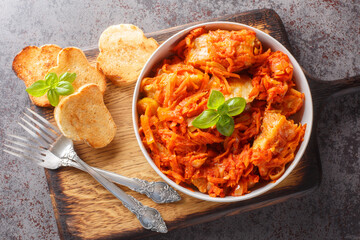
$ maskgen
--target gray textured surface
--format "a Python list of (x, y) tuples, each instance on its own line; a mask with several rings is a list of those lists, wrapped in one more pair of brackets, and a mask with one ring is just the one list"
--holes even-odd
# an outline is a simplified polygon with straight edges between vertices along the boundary
[[(0, 115), (0, 142), (2, 146), (5, 132), (16, 133), (21, 132), (16, 123), (24, 107), (30, 105), (23, 83), (16, 78), (11, 69), (11, 62), (16, 53), (26, 46), (54, 43), (64, 47), (68, 46), (87, 47), (96, 45), (100, 34), (109, 25), (120, 23), (132, 23), (149, 32), (187, 23), (259, 8), (274, 8), (283, 21), (296, 57), (302, 66), (311, 73), (322, 79), (331, 80), (360, 74), (360, 5), (359, 1), (315, 0), (292, 3), (288, 0), (274, 1), (261, 1), (245, 0), (240, 2), (234, 1), (148, 1), (144, 0), (130, 1), (81, 1), (49, 0), (26, 1), (4, 0), (0, 2), (0, 46), (1, 50), (0, 61)], [(159, 239), (243, 239), (360, 239), (360, 175), (359, 171), (360, 159), (359, 153), (360, 139), (360, 93), (336, 99), (327, 105), (319, 125), (320, 152), (323, 162), (323, 183), (317, 191), (305, 197), (262, 209), (171, 232)], [(58, 234), (43, 169), (37, 167), (27, 162), (23, 162), (0, 152), (0, 239), (58, 239)]]

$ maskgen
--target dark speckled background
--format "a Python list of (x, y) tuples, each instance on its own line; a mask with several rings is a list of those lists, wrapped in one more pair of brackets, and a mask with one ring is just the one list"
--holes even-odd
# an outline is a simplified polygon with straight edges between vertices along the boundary
[[(97, 45), (98, 37), (107, 26), (120, 23), (132, 23), (149, 32), (187, 23), (260, 8), (273, 8), (283, 20), (295, 57), (306, 70), (321, 79), (330, 80), (360, 75), (360, 2), (331, 0), (290, 1), (286, 0), (270, 1), (245, 0), (241, 1), (179, 1), (175, 0), (97, 1), (35, 0), (22, 1), (16, 0), (1, 0), (0, 5), (0, 90), (0, 144), (3, 144), (5, 132), (20, 134), (20, 130), (16, 123), (24, 107), (30, 106), (30, 101), (24, 91), (24, 84), (16, 78), (11, 69), (12, 58), (25, 46), (54, 43), (63, 47), (74, 46), (85, 48)], [(228, 217), (211, 222), (173, 231), (165, 235), (148, 239), (354, 239), (360, 239), (360, 90), (351, 94), (337, 97), (326, 103), (322, 113), (318, 128), (319, 147), (323, 170), (323, 180), (319, 189), (307, 196), (239, 215)], [(1, 152), (0, 157), (0, 239), (58, 239), (58, 234), (45, 177), (44, 170), (27, 162), (21, 162), (17, 159)]]

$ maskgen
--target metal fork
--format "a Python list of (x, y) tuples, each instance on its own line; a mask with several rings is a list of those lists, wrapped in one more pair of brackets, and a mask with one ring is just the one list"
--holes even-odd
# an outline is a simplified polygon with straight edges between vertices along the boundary
[[(73, 159), (78, 156), (74, 150), (72, 141), (61, 134), (58, 129), (47, 120), (35, 112), (28, 108), (25, 108), (34, 116), (32, 117), (25, 113), (24, 112), (25, 117), (21, 118), (23, 122), (19, 122), (19, 124), (26, 132), (30, 134), (39, 145), (44, 147), (48, 146), (53, 146), (51, 150), (58, 158), (39, 163), (40, 166), (50, 169), (56, 169), (62, 166), (68, 166), (77, 168), (84, 171), (87, 171)], [(113, 182), (127, 187), (135, 191), (146, 195), (157, 203), (169, 203), (178, 201), (182, 199), (179, 194), (165, 182), (148, 182), (148, 181), (136, 178), (130, 178), (108, 171), (93, 167), (94, 170)], [(21, 141), (29, 141), (25, 138), (8, 134), (8, 136), (17, 140), (6, 140), (21, 147), (23, 146)], [(7, 147), (15, 149), (14, 147), (7, 145)]]
[[(37, 121), (26, 114), (24, 115), (33, 122), (38, 128), (34, 126), (29, 122), (23, 118), (22, 119), (27, 125), (19, 123), (33, 138), (38, 143), (36, 147), (33, 143), (25, 138), (13, 135), (8, 135), (20, 141), (12, 141), (7, 139), (7, 141), (18, 145), (18, 147), (5, 144), (3, 145), (12, 150), (4, 149), (4, 151), (15, 156), (31, 160), (46, 168), (55, 169), (61, 166), (61, 160), (62, 160), (71, 164), (70, 161), (78, 162), (78, 168), (87, 172), (112, 193), (122, 202), (125, 207), (135, 214), (144, 228), (163, 233), (167, 232), (166, 226), (159, 212), (155, 209), (143, 205), (137, 200), (131, 196), (128, 195), (115, 185), (109, 181), (100, 173), (96, 171), (80, 159), (74, 150), (72, 141), (60, 134), (56, 128), (45, 119), (36, 113), (29, 109), (28, 110), (39, 119)], [(39, 120), (45, 124), (45, 126), (38, 121)], [(111, 176), (116, 175), (115, 173), (111, 173)], [(110, 173), (106, 171), (105, 174)]]

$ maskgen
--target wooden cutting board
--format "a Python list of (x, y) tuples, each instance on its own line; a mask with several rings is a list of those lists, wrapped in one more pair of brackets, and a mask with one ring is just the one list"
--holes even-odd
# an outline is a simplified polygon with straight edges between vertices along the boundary
[[(46, 169), (46, 174), (52, 201), (61, 239), (131, 239), (143, 237), (156, 233), (143, 229), (135, 216), (122, 206), (121, 202), (112, 195), (87, 174), (73, 168), (63, 168), (54, 171)], [(243, 212), (281, 202), (290, 198), (302, 196), (318, 186), (321, 178), (321, 169), (314, 130), (309, 145), (303, 158), (291, 174), (280, 184), (262, 196), (242, 202), (224, 204), (203, 201), (181, 194), (182, 198), (180, 202), (160, 205), (153, 202), (145, 196), (132, 191), (123, 186), (122, 189), (136, 198), (146, 205), (158, 209), (165, 221), (169, 230), (184, 227), (218, 218)], [(131, 104), (135, 83), (120, 87), (116, 87), (109, 82), (104, 98), (118, 128), (114, 141), (105, 148), (95, 150), (83, 143), (76, 143), (75, 147), (79, 156), (90, 165), (118, 173), (130, 177), (134, 177), (152, 181), (162, 180), (150, 166), (142, 154), (135, 138), (131, 115)], [(220, 20), (243, 23), (255, 27), (271, 35), (291, 50), (285, 30), (280, 18), (273, 10), (263, 9), (210, 20), (207, 21)], [(357, 79), (350, 79), (328, 83), (319, 81), (307, 76), (311, 87), (315, 105), (315, 116), (320, 101), (335, 91), (349, 86), (358, 85)], [(181, 26), (147, 34), (161, 43), (176, 32), (196, 23)], [(34, 110), (40, 113), (54, 123), (52, 110), (40, 108), (33, 106)], [(98, 52), (97, 48), (85, 52), (89, 60), (94, 63)]]

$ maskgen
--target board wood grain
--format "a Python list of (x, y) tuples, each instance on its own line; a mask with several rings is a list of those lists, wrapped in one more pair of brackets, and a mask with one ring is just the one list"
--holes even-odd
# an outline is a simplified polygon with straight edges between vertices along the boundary
[[(121, 202), (112, 195), (87, 174), (72, 168), (63, 168), (56, 170), (46, 170), (48, 184), (61, 239), (107, 239), (112, 238), (121, 239), (138, 238), (157, 233), (143, 229), (135, 216), (122, 206)], [(309, 145), (301, 161), (291, 174), (280, 184), (270, 191), (257, 198), (235, 203), (216, 203), (203, 201), (181, 194), (182, 200), (176, 203), (157, 205), (145, 196), (129, 190), (125, 187), (121, 187), (124, 191), (138, 199), (144, 204), (158, 209), (167, 224), (169, 230), (179, 228), (254, 209), (281, 202), (293, 197), (299, 197), (314, 189), (319, 185), (321, 177), (321, 168), (318, 153), (315, 131), (313, 131)], [(131, 116), (131, 104), (135, 82), (118, 88), (109, 82), (104, 97), (105, 103), (113, 117), (118, 129), (115, 138), (110, 145), (101, 149), (92, 149), (88, 145), (79, 142), (75, 143), (75, 148), (79, 156), (90, 165), (131, 177), (141, 178), (150, 181), (158, 181), (162, 180), (150, 166), (142, 154), (135, 138)], [(264, 9), (209, 20), (220, 20), (238, 22), (252, 26), (266, 32), (278, 40), (291, 51), (290, 45), (283, 24), (274, 10)], [(343, 80), (330, 84), (308, 77), (314, 98), (316, 112), (321, 101), (335, 91), (351, 86), (358, 85), (358, 79), (351, 79)], [(152, 33), (146, 35), (162, 42), (178, 31), (196, 23), (189, 24)], [(52, 110), (34, 107), (32, 108), (54, 123)], [(97, 48), (85, 51), (89, 60), (94, 64), (98, 52)]]

